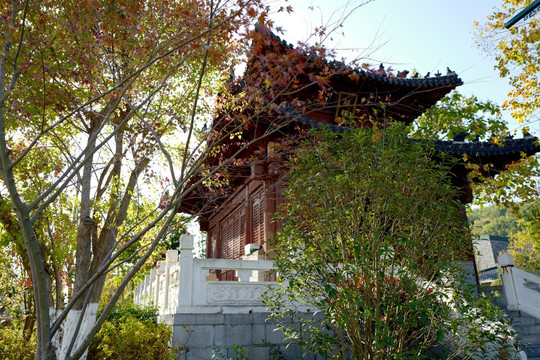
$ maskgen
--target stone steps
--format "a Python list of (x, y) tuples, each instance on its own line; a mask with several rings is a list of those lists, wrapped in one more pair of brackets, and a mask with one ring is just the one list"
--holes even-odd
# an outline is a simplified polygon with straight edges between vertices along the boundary
[(527, 355), (528, 360), (540, 360), (540, 346), (533, 346), (535, 347), (528, 346), (530, 347), (526, 347), (525, 350), (524, 350)]
[(504, 313), (513, 319), (513, 328), (519, 335), (523, 349), (527, 355), (528, 360), (540, 360), (540, 320), (526, 313), (519, 311), (512, 311), (507, 309), (507, 303), (502, 285), (494, 286), (489, 285), (484, 287), (483, 293), (504, 311)]
[(540, 360), (540, 320), (525, 313), (520, 311), (510, 311), (506, 309), (504, 312), (513, 319), (513, 329), (519, 334), (524, 350), (527, 355), (528, 360)]

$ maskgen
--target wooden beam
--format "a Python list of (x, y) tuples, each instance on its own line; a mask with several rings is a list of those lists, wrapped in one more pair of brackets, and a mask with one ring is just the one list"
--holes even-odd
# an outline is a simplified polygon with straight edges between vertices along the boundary
[(516, 23), (525, 17), (534, 15), (536, 12), (540, 11), (540, 8), (538, 8), (540, 5), (540, 0), (535, 0), (535, 1), (509, 20), (509, 21), (505, 23), (505, 28), (508, 29), (514, 25)]

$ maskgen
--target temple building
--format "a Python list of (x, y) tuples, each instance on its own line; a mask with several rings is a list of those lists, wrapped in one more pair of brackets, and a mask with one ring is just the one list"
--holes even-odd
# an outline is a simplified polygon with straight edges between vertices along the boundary
[[(392, 75), (387, 73), (382, 65), (376, 70), (349, 67), (338, 61), (328, 62), (324, 58), (293, 47), (264, 29), (248, 62), (247, 69), (241, 80), (230, 82), (234, 92), (245, 96), (258, 88), (268, 89), (252, 101), (258, 103), (248, 111), (251, 118), (242, 122), (234, 111), (228, 121), (216, 122), (211, 129), (217, 134), (227, 134), (219, 138), (220, 150), (206, 161), (207, 170), (236, 153), (241, 160), (226, 166), (226, 185), (218, 189), (210, 185), (200, 185), (182, 204), (182, 211), (198, 214), (201, 230), (207, 232), (206, 257), (236, 259), (264, 256), (264, 252), (250, 253), (258, 249), (267, 250), (267, 239), (274, 237), (279, 225), (271, 219), (282, 200), (280, 182), (285, 173), (283, 162), (298, 137), (309, 128), (325, 126), (337, 132), (347, 131), (343, 119), (352, 119), (357, 126), (383, 125), (397, 121), (408, 125), (457, 86), (462, 85), (462, 81), (453, 71), (424, 77), (417, 74), (407, 77), (407, 71)], [(520, 159), (523, 153), (529, 156), (540, 150), (532, 136), (527, 135), (520, 139), (508, 138), (502, 146), (491, 142), (469, 141), (457, 137), (452, 140), (435, 140), (436, 149), (460, 158), (467, 154), (467, 161), (479, 164), (492, 164), (484, 175), (493, 176), (505, 169), (506, 165)], [(470, 184), (472, 180), (464, 162), (454, 168), (454, 183), (463, 190), (460, 195), (462, 203), (472, 202)], [(279, 67), (285, 68), (280, 81), (268, 81), (268, 74)], [(288, 76), (287, 68), (297, 69), (295, 74)], [(257, 112), (257, 108), (267, 105), (268, 111)], [(221, 274), (227, 279), (234, 274)]]

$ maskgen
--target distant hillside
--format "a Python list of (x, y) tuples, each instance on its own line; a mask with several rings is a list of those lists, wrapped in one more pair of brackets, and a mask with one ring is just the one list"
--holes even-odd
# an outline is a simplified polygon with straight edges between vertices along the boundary
[(497, 206), (493, 205), (479, 209), (471, 209), (468, 214), (469, 221), (471, 222), (472, 228), (472, 232), (476, 235), (488, 234), (509, 237), (513, 234), (517, 233), (521, 229), (518, 224), (518, 220), (515, 215), (505, 209), (499, 209)]

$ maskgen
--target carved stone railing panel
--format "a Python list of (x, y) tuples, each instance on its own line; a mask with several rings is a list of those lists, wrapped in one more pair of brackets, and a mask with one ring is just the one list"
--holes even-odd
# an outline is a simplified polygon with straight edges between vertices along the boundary
[(236, 305), (241, 304), (262, 306), (262, 296), (269, 288), (272, 283), (263, 283), (259, 284), (253, 283), (246, 284), (242, 283), (217, 282), (215, 283), (209, 283), (207, 287), (206, 294), (207, 294), (206, 303), (209, 305), (219, 304), (220, 305)]

